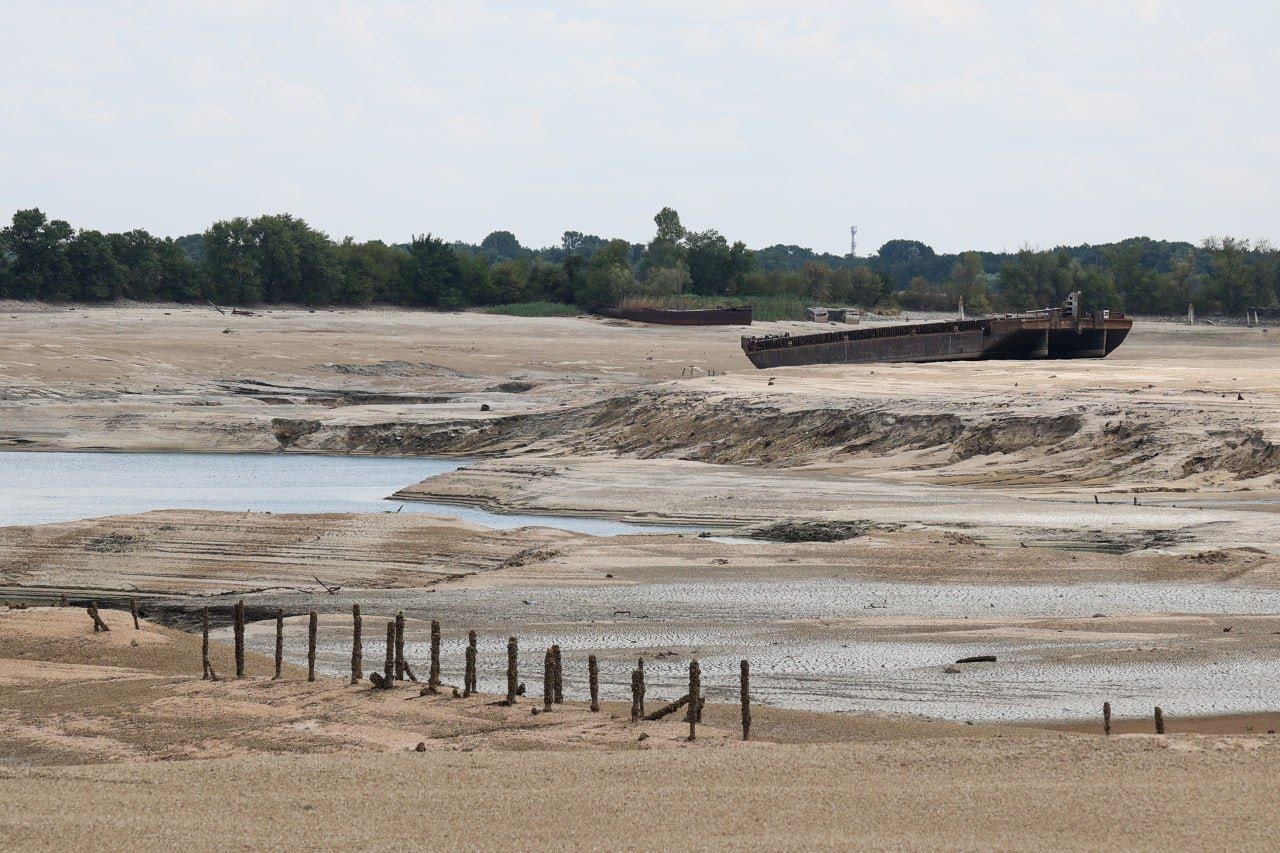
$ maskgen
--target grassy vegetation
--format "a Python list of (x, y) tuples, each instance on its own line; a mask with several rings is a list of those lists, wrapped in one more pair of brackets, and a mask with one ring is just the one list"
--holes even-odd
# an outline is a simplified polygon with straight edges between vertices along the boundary
[(753, 305), (753, 318), (760, 321), (781, 320), (803, 320), (805, 307), (813, 303), (800, 296), (791, 294), (771, 295), (743, 295), (730, 297), (718, 296), (702, 296), (691, 294), (680, 294), (668, 296), (639, 296), (625, 299), (622, 304), (627, 307), (647, 307), (674, 310), (686, 310), (743, 305)]
[(479, 309), (482, 313), (529, 317), (561, 317), (576, 316), (583, 312), (574, 306), (556, 302), (542, 301), (512, 303), (486, 307)]

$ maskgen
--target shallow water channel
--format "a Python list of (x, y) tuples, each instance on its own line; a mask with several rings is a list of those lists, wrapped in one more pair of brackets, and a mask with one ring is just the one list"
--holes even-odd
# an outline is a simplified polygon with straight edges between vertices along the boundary
[(493, 513), (477, 508), (438, 503), (385, 500), (396, 491), (430, 477), (454, 471), (466, 465), (466, 460), (448, 459), (278, 454), (47, 452), (0, 452), (0, 526), (38, 524), (167, 509), (194, 509), (296, 513), (426, 512), (453, 516), (499, 530), (538, 525), (601, 536), (672, 531), (688, 532), (691, 528), (644, 525), (589, 518)]

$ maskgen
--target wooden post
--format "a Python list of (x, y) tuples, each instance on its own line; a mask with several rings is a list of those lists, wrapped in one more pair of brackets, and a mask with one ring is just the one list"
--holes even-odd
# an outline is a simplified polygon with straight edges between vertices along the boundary
[(637, 672), (639, 673), (638, 688), (638, 707), (639, 713), (642, 717), (645, 712), (645, 700), (646, 688), (645, 679), (644, 660), (642, 656), (638, 658), (637, 667)]
[(140, 630), (136, 598), (130, 598), (130, 610), (133, 621), (134, 630)]
[(404, 630), (404, 620), (403, 611), (397, 613), (395, 618), (394, 661), (394, 675), (396, 681), (403, 681), (405, 677), (404, 656), (404, 642), (403, 638)]
[(315, 682), (315, 668), (317, 641), (318, 617), (317, 612), (313, 610), (309, 612), (308, 633), (308, 682)]
[(640, 696), (642, 680), (642, 672), (638, 669), (633, 669), (632, 673), (631, 682), (632, 701), (631, 706), (631, 719), (632, 723), (636, 723), (640, 717)]
[(515, 705), (518, 686), (518, 642), (515, 636), (509, 638), (507, 646), (507, 686), (506, 705)]
[(467, 697), (478, 691), (476, 685), (476, 652), (477, 636), (475, 630), (468, 630), (468, 643), (465, 656), (464, 685), (463, 696)]
[(464, 688), (463, 693), (464, 698), (470, 697), (475, 691), (473, 685), (475, 678), (476, 656), (476, 649), (473, 645), (468, 645), (465, 650)]
[(745, 659), (740, 662), (740, 693), (742, 737), (745, 742), (749, 738), (751, 723), (749, 681), (749, 662)]
[(236, 677), (240, 678), (244, 677), (244, 633), (245, 629), (244, 620), (244, 607), (243, 600), (239, 600), (234, 607), (234, 645)]
[(1110, 702), (1103, 702), (1103, 713), (1104, 735), (1111, 735), (1111, 721), (1112, 711)]
[(554, 656), (552, 648), (548, 648), (545, 653), (544, 658), (543, 689), (543, 711), (550, 711), (553, 703), (554, 695)]
[(213, 673), (209, 658), (209, 610), (207, 606), (202, 609), (202, 665), (203, 673), (202, 678), (205, 680), (212, 680)]
[(553, 670), (552, 674), (553, 684), (553, 699), (556, 704), (563, 704), (563, 692), (562, 659), (561, 649), (558, 644), (553, 644), (551, 648), (553, 660)]
[(590, 703), (590, 710), (593, 712), (599, 712), (599, 695), (598, 664), (596, 655), (591, 654), (588, 659)]
[(1154, 716), (1155, 730), (1157, 735), (1165, 735), (1165, 723), (1162, 709), (1157, 705), (1154, 710)]
[(283, 630), (284, 612), (282, 608), (278, 608), (276, 615), (276, 633), (274, 671), (273, 679), (278, 680), (282, 678), (283, 646)]
[(60, 606), (65, 607), (69, 606), (68, 598), (66, 593), (60, 593)]
[(363, 678), (362, 622), (359, 604), (353, 604), (352, 609), (353, 617), (350, 683), (354, 685), (359, 683)]
[(395, 654), (394, 650), (395, 644), (395, 621), (387, 621), (386, 632), (386, 646), (383, 676), (383, 682), (380, 686), (385, 689), (390, 689), (393, 684)]
[(428, 693), (436, 693), (441, 682), (441, 635), (440, 626), (438, 620), (431, 620), (431, 643), (430, 662), (428, 682)]
[(110, 630), (106, 623), (101, 619), (96, 601), (90, 603), (86, 611), (93, 621), (93, 633), (106, 632)]
[(695, 659), (690, 661), (689, 672), (689, 703), (688, 712), (689, 732), (688, 741), (693, 742), (696, 737), (696, 725), (700, 716), (699, 712), (701, 701), (700, 668), (699, 662)]

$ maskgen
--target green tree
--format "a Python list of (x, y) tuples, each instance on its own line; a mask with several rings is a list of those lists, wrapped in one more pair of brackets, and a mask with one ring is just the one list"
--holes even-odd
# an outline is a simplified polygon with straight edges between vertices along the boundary
[(0, 293), (11, 298), (65, 300), (73, 297), (68, 280), (70, 272), (67, 255), (67, 248), (73, 236), (73, 230), (67, 222), (60, 220), (49, 220), (41, 210), (33, 208), (15, 212), (11, 224), (0, 232), (4, 255), (7, 261), (3, 279), (0, 283)]
[(1260, 302), (1257, 291), (1255, 277), (1247, 256), (1250, 249), (1249, 241), (1230, 237), (1208, 238), (1202, 246), (1210, 256), (1210, 273), (1206, 294), (1218, 308), (1228, 313), (1237, 314)]
[(218, 301), (239, 304), (248, 304), (262, 301), (266, 295), (258, 268), (256, 241), (249, 220), (240, 217), (216, 222), (203, 233), (204, 266), (210, 285), (212, 298)]
[(401, 269), (405, 278), (405, 294), (411, 303), (417, 305), (452, 308), (462, 303), (461, 296), (458, 289), (459, 261), (457, 252), (443, 241), (428, 235), (414, 237), (409, 247), (409, 260)]
[(584, 308), (606, 307), (614, 305), (634, 288), (634, 278), (628, 262), (630, 244), (624, 240), (617, 239), (609, 242), (606, 247), (595, 253), (587, 265), (585, 276), (581, 286), (574, 292), (574, 303)]
[(122, 296), (125, 282), (125, 269), (116, 259), (112, 251), (111, 241), (99, 231), (87, 230), (79, 232), (67, 245), (68, 282), (70, 298), (85, 301), (115, 300)]
[(522, 258), (526, 253), (516, 237), (511, 231), (493, 231), (486, 236), (480, 245), (481, 254), (491, 263), (506, 261), (512, 261)]

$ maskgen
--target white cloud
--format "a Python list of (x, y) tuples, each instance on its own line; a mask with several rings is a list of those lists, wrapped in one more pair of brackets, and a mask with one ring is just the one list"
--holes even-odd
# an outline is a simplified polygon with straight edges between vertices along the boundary
[(953, 33), (973, 32), (986, 20), (988, 13), (986, 5), (976, 0), (893, 0), (893, 8), (908, 23), (923, 30)]

